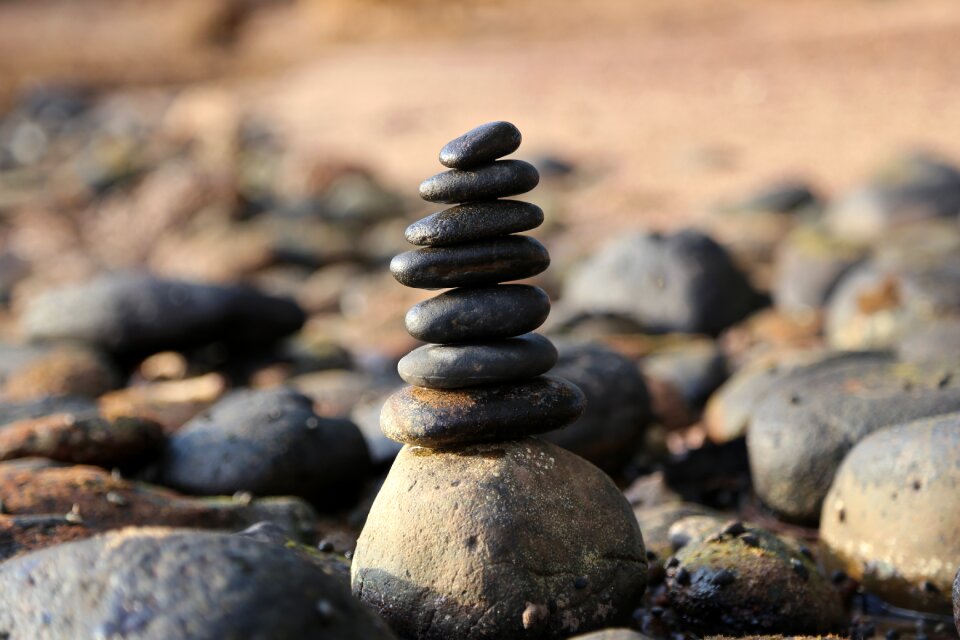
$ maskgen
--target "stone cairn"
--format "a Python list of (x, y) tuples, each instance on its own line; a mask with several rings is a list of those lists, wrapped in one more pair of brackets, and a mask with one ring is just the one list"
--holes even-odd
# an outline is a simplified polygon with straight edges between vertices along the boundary
[(442, 147), (439, 161), (451, 169), (429, 178), (419, 186), (422, 199), (456, 205), (409, 225), (405, 238), (422, 248), (397, 255), (390, 265), (393, 276), (405, 286), (427, 289), (452, 289), (412, 307), (405, 318), (409, 334), (428, 343), (400, 360), (398, 372), (409, 385), (387, 399), (380, 418), (383, 433), (404, 445), (371, 510), (354, 557), (352, 576), (355, 594), (379, 609), (403, 638), (561, 637), (626, 618), (645, 586), (645, 556), (639, 530), (627, 502), (604, 474), (573, 454), (530, 436), (566, 426), (580, 416), (586, 404), (581, 390), (563, 379), (543, 375), (556, 364), (558, 352), (551, 342), (533, 331), (545, 321), (551, 305), (546, 293), (536, 286), (502, 283), (536, 276), (550, 265), (547, 250), (534, 238), (515, 234), (541, 225), (543, 210), (529, 203), (499, 199), (531, 191), (539, 182), (539, 172), (528, 162), (498, 159), (517, 150), (522, 137), (518, 129), (508, 122), (492, 122), (472, 130)]

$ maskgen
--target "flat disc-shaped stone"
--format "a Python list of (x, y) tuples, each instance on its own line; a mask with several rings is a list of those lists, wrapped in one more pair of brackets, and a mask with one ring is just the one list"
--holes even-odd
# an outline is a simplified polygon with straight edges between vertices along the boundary
[(549, 266), (550, 259), (547, 250), (534, 238), (514, 235), (448, 247), (429, 247), (402, 253), (394, 257), (390, 265), (391, 272), (400, 283), (410, 287), (432, 289), (485, 285), (527, 278), (539, 274)]
[(534, 166), (526, 162), (518, 160), (503, 160), (469, 170), (454, 169), (437, 174), (423, 181), (419, 188), (420, 197), (430, 202), (451, 203), (490, 200), (525, 193), (536, 187), (539, 181), (539, 174)]
[(514, 439), (559, 428), (577, 419), (585, 407), (584, 394), (575, 386), (559, 378), (542, 376), (532, 380), (451, 391), (444, 391), (415, 387), (405, 387), (388, 398), (381, 413), (381, 428), (387, 437), (403, 443), (437, 448), (495, 440)]
[(502, 338), (520, 335), (536, 329), (546, 320), (551, 307), (549, 297), (542, 289), (533, 286), (508, 284), (482, 287), (461, 288), (442, 293), (413, 307), (407, 312), (405, 320), (407, 330), (413, 337), (426, 342), (442, 344)]
[(524, 202), (509, 200), (494, 200), (459, 205), (433, 214), (413, 223), (406, 229), (405, 236), (410, 243), (423, 246), (439, 246), (490, 238), (537, 228), (544, 220), (543, 212), (538, 206)]
[(517, 127), (511, 123), (503, 121), (495, 121), (481, 125), (450, 141), (441, 149), (439, 157), (441, 164), (450, 168), (463, 169), (472, 167), (489, 162), (513, 152), (519, 147), (522, 139), (521, 133)]
[(537, 334), (532, 333), (521, 336), (488, 342), (451, 345), (428, 345), (415, 349), (399, 361), (398, 372), (405, 382), (416, 386), (437, 389), (454, 389), (535, 377), (548, 371), (557, 362), (558, 354), (553, 344), (546, 338)]

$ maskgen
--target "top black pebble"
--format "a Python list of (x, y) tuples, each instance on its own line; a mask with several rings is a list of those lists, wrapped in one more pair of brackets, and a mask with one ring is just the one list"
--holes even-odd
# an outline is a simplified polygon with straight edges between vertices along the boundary
[(448, 143), (441, 149), (439, 157), (441, 164), (450, 168), (463, 169), (475, 167), (487, 163), (514, 152), (519, 146), (521, 142), (521, 132), (513, 124), (503, 121), (495, 121), (478, 126)]

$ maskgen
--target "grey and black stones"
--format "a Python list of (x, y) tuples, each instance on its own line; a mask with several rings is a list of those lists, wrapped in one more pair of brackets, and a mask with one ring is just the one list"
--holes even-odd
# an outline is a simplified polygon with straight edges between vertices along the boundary
[(430, 343), (411, 352), (398, 363), (399, 374), (409, 384), (386, 399), (379, 422), (384, 435), (404, 445), (370, 511), (350, 569), (354, 594), (379, 610), (400, 636), (418, 639), (512, 637), (522, 628), (527, 637), (558, 638), (627, 621), (646, 585), (647, 563), (639, 528), (627, 502), (605, 474), (573, 454), (532, 436), (568, 426), (582, 415), (586, 397), (574, 383), (545, 374), (557, 363), (558, 351), (548, 339), (533, 332), (546, 320), (551, 304), (545, 292), (535, 286), (502, 283), (532, 277), (549, 267), (549, 253), (536, 239), (515, 233), (537, 228), (544, 219), (539, 206), (499, 198), (524, 193), (537, 185), (540, 176), (532, 165), (518, 160), (498, 160), (518, 148), (521, 134), (508, 122), (494, 122), (475, 129), (444, 146), (440, 162), (452, 168), (421, 183), (420, 196), (432, 202), (461, 203), (409, 225), (405, 237), (420, 248), (395, 256), (389, 268), (401, 285), (427, 289), (453, 288), (411, 308), (405, 322), (410, 335)]

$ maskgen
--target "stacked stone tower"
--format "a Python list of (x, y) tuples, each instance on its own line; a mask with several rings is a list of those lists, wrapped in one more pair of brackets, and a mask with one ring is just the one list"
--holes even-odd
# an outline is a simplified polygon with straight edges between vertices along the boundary
[(497, 160), (519, 148), (521, 133), (509, 122), (495, 122), (477, 127), (442, 148), (439, 161), (451, 169), (423, 181), (419, 195), (430, 202), (461, 203), (410, 225), (406, 239), (423, 248), (398, 255), (391, 263), (392, 274), (404, 285), (427, 289), (453, 288), (413, 307), (406, 316), (407, 331), (428, 344), (411, 352), (398, 363), (400, 375), (409, 385), (388, 398), (380, 418), (385, 435), (405, 444), (372, 508), (354, 556), (353, 582), (356, 595), (376, 606), (404, 638), (548, 638), (600, 627), (628, 617), (645, 586), (646, 566), (641, 536), (629, 506), (607, 476), (577, 456), (530, 436), (563, 427), (577, 419), (585, 407), (581, 390), (560, 378), (544, 376), (556, 363), (558, 353), (550, 341), (533, 331), (545, 321), (551, 305), (545, 292), (535, 286), (501, 283), (535, 276), (550, 265), (546, 249), (532, 237), (514, 234), (540, 226), (544, 213), (533, 204), (499, 198), (526, 193), (540, 180), (535, 167), (519, 160)]

